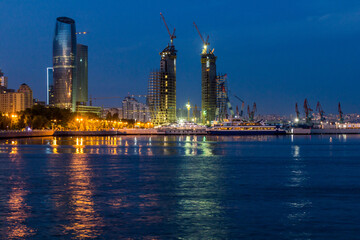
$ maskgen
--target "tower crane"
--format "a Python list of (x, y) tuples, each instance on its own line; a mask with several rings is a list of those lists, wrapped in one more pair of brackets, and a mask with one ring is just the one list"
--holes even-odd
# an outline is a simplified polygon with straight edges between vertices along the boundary
[(244, 116), (243, 115), (245, 102), (240, 98), (238, 96), (234, 95), (234, 97), (238, 99), (238, 100), (242, 102), (240, 114), (240, 117)]
[(304, 102), (304, 109), (306, 118), (306, 122), (309, 123), (310, 123), (311, 119), (311, 113), (313, 110), (311, 109), (309, 104), (308, 103), (307, 99), (305, 99)]
[(325, 112), (323, 110), (321, 105), (319, 101), (317, 102), (316, 111), (318, 111), (319, 112), (320, 120), (323, 121), (325, 120), (324, 114)]
[[(206, 54), (208, 46), (210, 45), (209, 38), (209, 34), (207, 37), (205, 41), (204, 39), (195, 22), (193, 22), (194, 25), (204, 45), (203, 48), (202, 54)], [(211, 52), (212, 53), (214, 52), (214, 48)]]
[(342, 123), (344, 122), (343, 114), (340, 103), (339, 101), (338, 106), (339, 118), (339, 122)]
[(160, 11), (160, 14), (164, 23), (165, 26), (168, 32), (170, 39), (170, 45), (173, 46), (173, 39), (177, 38), (176, 37), (175, 32), (176, 29), (174, 28), (172, 35), (171, 33), (168, 26), (162, 13)]

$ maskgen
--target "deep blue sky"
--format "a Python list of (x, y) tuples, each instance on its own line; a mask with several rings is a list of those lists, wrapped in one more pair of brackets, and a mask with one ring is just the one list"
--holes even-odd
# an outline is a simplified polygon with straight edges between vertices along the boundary
[[(177, 69), (177, 106), (184, 105), (189, 97), (191, 102), (200, 105), (201, 99), (201, 72), (200, 63), (201, 41), (192, 24), (195, 20), (202, 33), (210, 35), (211, 48), (215, 48), (218, 72), (228, 73), (230, 89), (248, 103), (257, 102), (259, 114), (270, 113), (293, 114), (295, 101), (301, 105), (306, 96), (314, 110), (317, 100), (321, 102), (326, 113), (337, 112), (337, 102), (341, 101), (344, 112), (359, 112), (360, 96), (360, 1), (342, 1), (325, 0), (279, 1), (260, 0), (250, 1), (131, 1), (89, 0), (85, 1), (65, 0), (58, 1), (50, 0), (0, 0), (0, 67), (9, 78), (9, 87), (17, 89), (21, 83), (26, 82), (34, 91), (34, 97), (45, 100), (46, 86), (46, 67), (52, 66), (52, 43), (56, 17), (67, 16), (75, 19), (77, 31), (88, 31), (90, 35), (78, 37), (78, 42), (89, 45), (89, 94), (94, 97), (117, 96), (125, 96), (129, 92), (135, 94), (146, 94), (149, 71), (159, 67), (159, 52), (168, 44), (168, 35), (159, 15), (162, 11), (170, 27), (176, 27), (177, 37), (174, 44), (178, 50)], [(121, 99), (97, 101), (97, 105), (112, 106), (120, 106)], [(238, 104), (233, 97), (234, 105)]]

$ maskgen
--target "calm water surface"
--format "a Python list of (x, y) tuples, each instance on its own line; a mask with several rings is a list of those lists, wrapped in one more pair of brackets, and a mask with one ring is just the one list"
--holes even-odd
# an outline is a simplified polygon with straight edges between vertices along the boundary
[(0, 239), (18, 238), (33, 239), (83, 239), (87, 238), (110, 239), (236, 239), (355, 239), (360, 237), (360, 136), (338, 135), (340, 136), (222, 137), (133, 136), (121, 137), (67, 137), (0, 140)]

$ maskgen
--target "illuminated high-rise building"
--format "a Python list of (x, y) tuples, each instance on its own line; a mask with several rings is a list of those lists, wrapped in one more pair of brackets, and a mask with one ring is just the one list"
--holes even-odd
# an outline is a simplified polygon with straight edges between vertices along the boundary
[(74, 81), (73, 90), (73, 102), (74, 102), (78, 105), (85, 105), (88, 100), (88, 46), (80, 44), (77, 44), (76, 61), (76, 80)]
[(171, 44), (166, 47), (160, 54), (161, 58), (160, 63), (160, 70), (150, 74), (149, 82), (148, 95), (148, 103), (153, 123), (157, 124), (172, 123), (176, 122), (176, 56), (177, 58), (175, 47)]
[(202, 78), (202, 116), (205, 123), (209, 123), (215, 119), (215, 115), (217, 104), (217, 85), (216, 80), (217, 76), (216, 71), (216, 57), (213, 53), (213, 51), (206, 51), (201, 54)]
[(175, 33), (175, 27), (172, 35), (170, 32), (164, 17), (162, 13), (160, 13), (170, 38), (170, 42), (166, 48), (160, 53), (161, 58), (160, 63), (160, 70), (150, 74), (148, 89), (148, 97), (147, 102), (150, 110), (152, 122), (155, 124), (159, 124), (172, 123), (176, 122), (176, 67), (177, 49), (176, 51), (172, 40), (176, 38)]
[(48, 67), (47, 70), (47, 90), (46, 101), (46, 105), (53, 106), (54, 106), (54, 91), (53, 74), (53, 69), (52, 67)]
[(56, 21), (55, 33), (53, 41), (53, 70), (54, 92), (54, 103), (56, 107), (72, 109), (75, 110), (75, 106), (72, 104), (72, 97), (73, 83), (76, 79), (76, 35), (75, 22), (73, 19), (66, 17), (58, 17)]

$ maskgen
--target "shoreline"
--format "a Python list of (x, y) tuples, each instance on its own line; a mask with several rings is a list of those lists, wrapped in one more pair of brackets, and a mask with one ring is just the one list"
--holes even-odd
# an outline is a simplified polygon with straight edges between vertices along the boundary
[[(216, 136), (236, 136), (231, 134), (211, 135), (213, 134), (195, 132), (173, 133), (159, 131), (156, 129), (122, 129), (120, 130), (112, 130), (90, 131), (65, 131), (43, 130), (22, 131), (16, 130), (4, 131), (0, 131), (0, 139), (20, 138), (41, 137), (47, 137), (52, 136), (56, 137), (77, 136), (105, 136), (138, 135), (161, 135), (165, 136), (172, 135), (196, 135), (203, 136), (207, 135)], [(295, 132), (293, 133), (289, 132), (283, 135), (303, 136), (306, 135), (334, 135), (349, 134), (353, 135), (360, 134), (357, 132), (338, 132), (334, 131), (324, 132), (315, 132), (306, 131), (302, 132)], [(247, 135), (235, 135), (238, 136), (244, 136), (265, 135), (263, 134), (253, 134)]]

